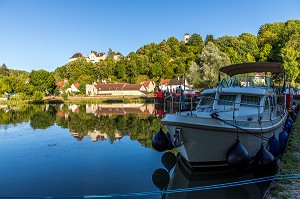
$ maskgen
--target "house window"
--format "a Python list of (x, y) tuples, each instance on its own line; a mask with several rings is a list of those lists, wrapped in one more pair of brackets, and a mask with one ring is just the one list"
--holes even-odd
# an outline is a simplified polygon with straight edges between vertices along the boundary
[(111, 88), (110, 86), (109, 90), (113, 89)]

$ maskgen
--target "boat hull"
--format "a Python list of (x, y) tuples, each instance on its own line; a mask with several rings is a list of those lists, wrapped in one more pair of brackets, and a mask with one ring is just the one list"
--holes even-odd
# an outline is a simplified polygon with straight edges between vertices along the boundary
[[(280, 132), (282, 132), (284, 123), (286, 119), (286, 116), (278, 118), (273, 124), (268, 126), (268, 122), (263, 123), (263, 127), (256, 126), (257, 124), (248, 122), (247, 128), (238, 127), (238, 128), (231, 125), (230, 121), (224, 122), (210, 118), (202, 118), (191, 116), (182, 116), (174, 114), (167, 114), (162, 122), (166, 127), (171, 136), (171, 139), (174, 143), (174, 138), (177, 137), (176, 133), (180, 132), (180, 138), (183, 144), (182, 146), (178, 147), (180, 153), (191, 166), (196, 167), (204, 167), (227, 166), (226, 155), (228, 151), (235, 143), (238, 135), (240, 142), (246, 149), (251, 157), (254, 157), (260, 148), (262, 143), (266, 148), (268, 140), (263, 140), (260, 136), (271, 138), (275, 132), (276, 137), (278, 137)], [(241, 122), (235, 121), (235, 124), (240, 124), (241, 126), (245, 126), (246, 122)]]

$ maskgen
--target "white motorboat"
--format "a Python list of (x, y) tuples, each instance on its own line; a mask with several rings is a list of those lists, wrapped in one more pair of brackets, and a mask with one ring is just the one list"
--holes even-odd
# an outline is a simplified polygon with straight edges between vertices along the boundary
[[(288, 114), (286, 108), (285, 89), (282, 87), (275, 87), (271, 79), (270, 75), (275, 73), (284, 75), (284, 68), (282, 64), (270, 62), (257, 62), (253, 63), (246, 63), (227, 66), (219, 70), (230, 77), (219, 80), (217, 88), (208, 89), (204, 90), (196, 110), (184, 110), (171, 114), (166, 114), (161, 122), (168, 130), (171, 140), (175, 147), (178, 147), (180, 153), (191, 166), (209, 167), (218, 166), (227, 166), (226, 156), (228, 156), (228, 152), (237, 140), (243, 145), (252, 160), (262, 146), (267, 147), (268, 139), (274, 135), (278, 138), (284, 127)], [(242, 76), (236, 75), (247, 74)]]

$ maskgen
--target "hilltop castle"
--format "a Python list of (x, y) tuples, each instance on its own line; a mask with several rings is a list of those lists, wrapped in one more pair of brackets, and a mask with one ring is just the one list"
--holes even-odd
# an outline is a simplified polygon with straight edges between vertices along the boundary
[[(107, 56), (105, 52), (98, 52), (91, 50), (90, 54), (89, 55), (85, 57), (82, 53), (76, 53), (71, 57), (69, 58), (69, 62), (75, 61), (76, 60), (80, 58), (85, 58), (88, 62), (97, 63), (95, 62), (100, 62), (100, 60), (105, 60)], [(116, 61), (118, 61), (121, 55), (121, 54), (117, 52), (113, 55), (113, 59)]]

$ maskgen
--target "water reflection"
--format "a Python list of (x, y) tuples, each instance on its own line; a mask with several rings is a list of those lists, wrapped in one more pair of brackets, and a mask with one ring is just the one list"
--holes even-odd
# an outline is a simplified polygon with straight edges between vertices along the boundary
[(154, 104), (90, 104), (76, 105), (78, 104), (66, 105), (63, 104), (59, 105), (27, 105), (9, 106), (0, 106), (0, 126), (5, 129), (11, 124), (17, 125), (15, 124), (26, 122), (30, 122), (30, 126), (34, 129), (46, 129), (52, 126), (57, 125), (63, 128), (68, 128), (71, 135), (79, 141), (88, 138), (93, 142), (109, 140), (111, 144), (125, 136), (130, 136), (130, 140), (137, 140), (145, 147), (151, 147), (151, 140), (154, 134), (159, 130), (160, 124), (159, 118), (155, 116)]
[[(205, 186), (218, 185), (225, 183), (235, 182), (263, 177), (263, 174), (258, 174), (253, 171), (238, 172), (228, 168), (218, 169), (191, 169), (179, 154), (176, 157), (172, 152), (167, 152), (162, 155), (161, 161), (165, 168), (159, 168), (153, 172), (152, 177), (153, 184), (160, 190), (166, 190), (168, 191), (177, 190), (175, 193), (169, 193), (165, 192), (160, 198), (167, 199), (202, 198), (208, 198), (241, 199), (239, 198), (248, 199), (252, 199), (263, 198), (266, 191), (270, 183), (270, 181), (244, 185), (223, 187), (220, 186), (214, 189), (200, 190), (197, 188)], [(194, 190), (192, 191), (183, 191), (186, 190)]]

